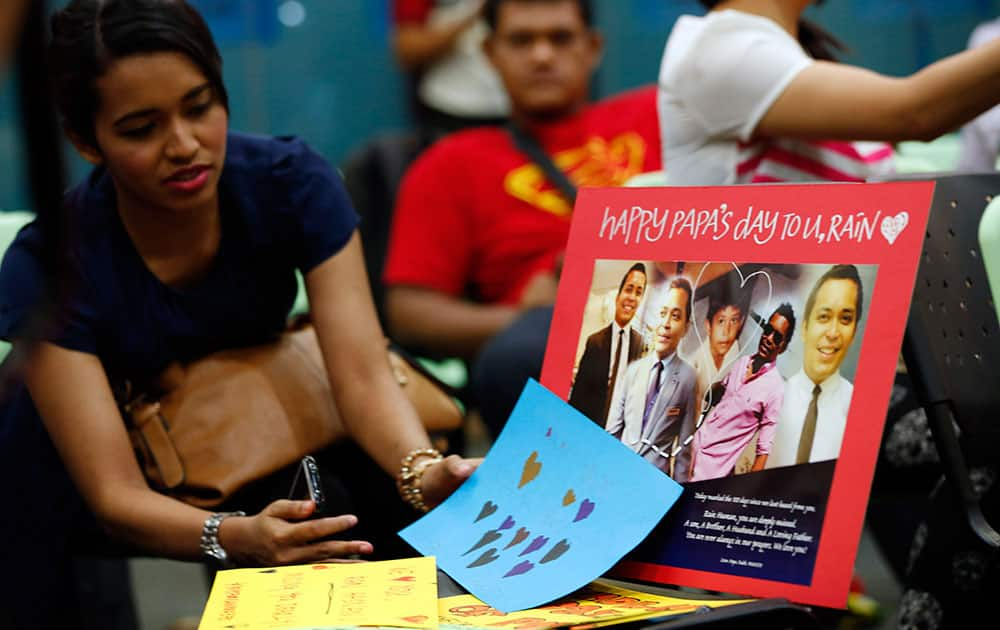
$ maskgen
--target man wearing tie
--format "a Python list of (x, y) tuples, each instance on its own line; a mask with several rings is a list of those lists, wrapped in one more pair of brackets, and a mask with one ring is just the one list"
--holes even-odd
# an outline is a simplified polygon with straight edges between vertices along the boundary
[(646, 287), (646, 271), (644, 263), (634, 263), (622, 279), (615, 301), (615, 315), (611, 324), (588, 336), (583, 355), (580, 360), (568, 402), (602, 427), (606, 425), (608, 410), (617, 383), (622, 377), (627, 366), (640, 357), (643, 344), (642, 335), (630, 327), (630, 323), (638, 309)]
[(840, 375), (839, 369), (855, 336), (863, 308), (862, 283), (855, 265), (835, 265), (822, 275), (812, 289), (806, 301), (803, 340), (803, 366), (787, 383), (782, 411), (768, 467), (784, 466), (838, 458), (853, 390), (853, 384)]
[(653, 352), (628, 366), (609, 413), (607, 431), (658, 468), (678, 481), (687, 481), (691, 450), (684, 444), (694, 429), (695, 404), (694, 395), (696, 376), (693, 368), (677, 356), (676, 350), (690, 323), (692, 287), (687, 279), (680, 277), (671, 280), (661, 312), (662, 320), (655, 333)]

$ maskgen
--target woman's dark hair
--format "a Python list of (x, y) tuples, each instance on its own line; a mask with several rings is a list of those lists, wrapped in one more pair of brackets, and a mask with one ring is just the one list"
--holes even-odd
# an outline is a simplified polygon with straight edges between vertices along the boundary
[(94, 131), (94, 117), (100, 105), (95, 82), (115, 61), (131, 55), (164, 52), (177, 52), (189, 58), (207, 78), (223, 105), (228, 111), (228, 97), (222, 79), (222, 60), (208, 27), (199, 13), (184, 0), (71, 0), (67, 6), (51, 17), (52, 40), (49, 47), (50, 77), (55, 101), (62, 117), (65, 128), (90, 146), (97, 147)]
[[(816, 60), (836, 61), (838, 52), (846, 52), (846, 47), (840, 40), (824, 29), (813, 22), (804, 18), (799, 20), (798, 27), (798, 41), (805, 51)], [(724, 0), (699, 0), (704, 7), (711, 10)], [(816, 0), (816, 4), (821, 4), (824, 0)]]

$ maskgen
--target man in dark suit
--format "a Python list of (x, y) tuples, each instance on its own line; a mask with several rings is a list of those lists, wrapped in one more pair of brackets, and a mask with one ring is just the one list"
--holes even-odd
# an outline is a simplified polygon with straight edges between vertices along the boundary
[(686, 439), (693, 434), (696, 404), (694, 399), (696, 376), (693, 368), (677, 355), (677, 347), (690, 326), (692, 286), (686, 278), (678, 277), (671, 281), (660, 312), (662, 319), (656, 330), (652, 352), (629, 366), (611, 406), (606, 430), (638, 454), (679, 482), (687, 481), (690, 461), (690, 449)]
[(588, 337), (583, 355), (580, 360), (570, 396), (569, 403), (604, 428), (616, 384), (624, 374), (626, 366), (640, 357), (643, 344), (642, 335), (630, 327), (630, 323), (638, 308), (646, 288), (646, 270), (643, 263), (635, 263), (622, 278), (615, 302), (615, 316), (611, 324)]

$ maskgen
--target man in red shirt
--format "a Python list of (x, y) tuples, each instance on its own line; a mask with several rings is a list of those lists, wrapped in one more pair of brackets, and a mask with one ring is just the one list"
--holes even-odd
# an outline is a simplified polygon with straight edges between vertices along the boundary
[[(397, 201), (384, 277), (388, 323), (397, 340), (429, 351), (473, 359), (472, 388), (483, 417), (495, 432), (501, 427), (529, 376), (537, 377), (543, 355), (559, 266), (568, 235), (573, 206), (536, 164), (517, 148), (507, 129), (494, 127), (466, 130), (447, 137), (422, 154), (404, 178)], [(637, 174), (660, 169), (659, 133), (653, 87), (641, 89), (595, 104), (588, 104), (590, 80), (601, 55), (602, 39), (592, 26), (588, 0), (489, 0), (483, 14), (491, 29), (483, 47), (511, 97), (511, 121), (531, 136), (576, 186), (615, 186)]]

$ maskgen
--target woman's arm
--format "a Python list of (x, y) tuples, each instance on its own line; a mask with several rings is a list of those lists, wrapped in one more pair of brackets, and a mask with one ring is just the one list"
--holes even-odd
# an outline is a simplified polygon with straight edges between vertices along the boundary
[[(386, 472), (394, 477), (399, 473), (402, 459), (413, 450), (430, 447), (430, 441), (418, 417), (393, 376), (388, 361), (384, 334), (379, 324), (369, 291), (361, 250), (360, 239), (356, 231), (348, 244), (339, 252), (308, 272), (305, 279), (313, 318), (329, 375), (333, 394), (346, 427), (356, 440)], [(473, 472), (475, 464), (455, 455), (427, 469), (422, 481), (426, 501), (430, 506), (440, 502)]]
[(790, 137), (812, 139), (876, 140), (894, 142), (909, 140), (929, 140), (955, 129), (1000, 102), (1000, 40), (944, 58), (908, 77), (896, 78), (840, 63), (816, 62), (801, 71), (758, 123), (755, 137)]
[[(95, 356), (43, 342), (30, 350), (25, 379), (38, 411), (75, 484), (107, 533), (117, 540), (157, 555), (188, 560), (203, 559), (199, 544), (204, 521), (211, 514), (149, 489), (131, 447), (124, 422), (114, 401), (103, 367)], [(224, 519), (219, 534), (221, 545), (238, 564), (269, 565), (313, 561), (372, 551), (369, 543), (361, 541), (311, 542), (354, 526), (357, 517), (346, 515), (297, 523), (311, 514), (315, 506), (311, 501), (277, 501), (257, 515)]]
[(463, 32), (474, 24), (479, 19), (482, 3), (479, 7), (460, 20), (444, 24), (408, 23), (399, 24), (394, 33), (394, 48), (398, 62), (406, 69), (419, 69), (437, 60), (449, 52)]

